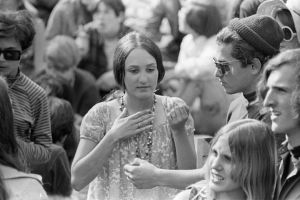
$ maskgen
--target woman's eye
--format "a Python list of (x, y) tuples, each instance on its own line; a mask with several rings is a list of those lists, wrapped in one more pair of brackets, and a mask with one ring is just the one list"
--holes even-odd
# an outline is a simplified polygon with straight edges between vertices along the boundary
[(224, 160), (228, 162), (231, 162), (231, 157), (226, 155), (224, 155)]
[(136, 69), (130, 69), (129, 72), (132, 73), (138, 73), (138, 70)]
[(148, 68), (147, 70), (148, 72), (152, 72), (156, 69), (152, 68)]

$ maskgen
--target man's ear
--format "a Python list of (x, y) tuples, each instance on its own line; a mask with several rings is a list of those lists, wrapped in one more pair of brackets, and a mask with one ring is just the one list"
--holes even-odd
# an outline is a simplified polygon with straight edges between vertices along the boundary
[(251, 66), (251, 70), (252, 74), (259, 74), (261, 72), (262, 68), (262, 64), (258, 58), (253, 58), (252, 61)]

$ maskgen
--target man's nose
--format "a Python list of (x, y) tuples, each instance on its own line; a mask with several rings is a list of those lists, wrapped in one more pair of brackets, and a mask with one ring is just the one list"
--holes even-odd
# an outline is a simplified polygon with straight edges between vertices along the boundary
[(274, 105), (275, 103), (274, 95), (273, 92), (269, 91), (268, 90), (264, 99), (263, 104), (265, 107), (270, 107)]

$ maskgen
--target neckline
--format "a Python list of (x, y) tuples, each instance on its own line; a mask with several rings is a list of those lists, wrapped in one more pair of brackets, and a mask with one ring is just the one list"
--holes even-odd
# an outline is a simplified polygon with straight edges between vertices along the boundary
[(253, 102), (257, 99), (257, 95), (256, 91), (246, 94), (243, 94), (243, 95), (246, 99), (248, 102), (248, 103), (252, 103)]

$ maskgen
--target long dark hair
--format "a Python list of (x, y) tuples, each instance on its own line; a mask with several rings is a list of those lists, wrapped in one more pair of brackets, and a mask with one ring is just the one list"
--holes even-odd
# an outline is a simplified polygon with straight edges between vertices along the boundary
[(8, 87), (6, 82), (4, 78), (0, 77), (0, 122), (1, 120), (0, 127), (0, 164), (14, 168), (20, 170), (22, 169), (18, 155), (19, 153), (19, 148), (15, 135), (14, 131), (13, 118), (13, 112), (8, 93)]

